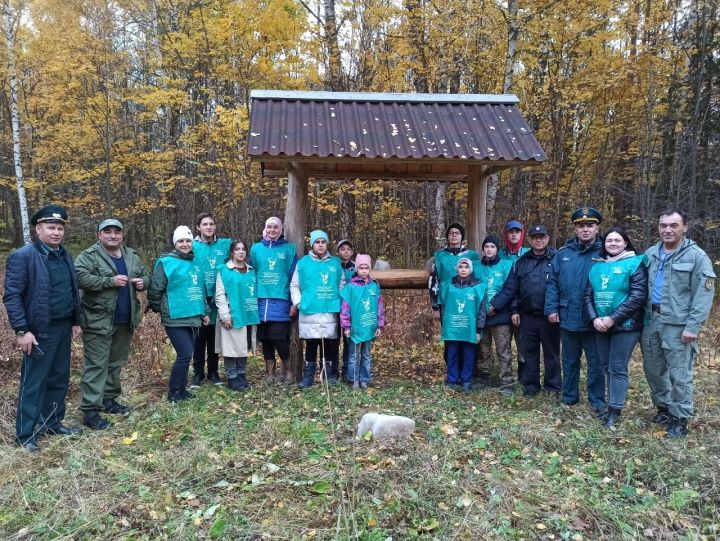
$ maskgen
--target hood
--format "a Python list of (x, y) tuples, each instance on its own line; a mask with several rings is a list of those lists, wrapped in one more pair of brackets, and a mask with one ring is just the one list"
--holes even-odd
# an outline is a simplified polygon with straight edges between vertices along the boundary
[(525, 232), (524, 228), (520, 230), (521, 234), (519, 242), (515, 245), (512, 244), (509, 239), (509, 231), (505, 230), (503, 236), (506, 252), (509, 254), (518, 254), (524, 244), (525, 236)]
[(281, 234), (278, 238), (277, 240), (273, 241), (263, 239), (260, 241), (263, 245), (267, 247), (280, 245), (285, 244), (288, 242), (285, 238), (283, 234)]

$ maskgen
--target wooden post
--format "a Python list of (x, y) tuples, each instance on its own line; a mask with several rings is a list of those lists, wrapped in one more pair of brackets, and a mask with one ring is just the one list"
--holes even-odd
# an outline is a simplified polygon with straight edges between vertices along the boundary
[[(291, 161), (288, 165), (288, 191), (284, 227), (285, 238), (296, 245), (298, 258), (302, 257), (305, 251), (305, 235), (307, 227), (308, 192), (308, 175), (301, 165)], [(303, 362), (302, 347), (298, 332), (298, 326), (297, 317), (292, 321), (290, 336), (290, 361), (295, 381), (302, 377)]]
[(468, 247), (475, 249), (479, 251), (481, 248), (480, 244), (486, 235), (487, 229), (487, 181), (486, 166), (471, 166), (468, 181), (467, 223), (466, 232), (467, 243)]

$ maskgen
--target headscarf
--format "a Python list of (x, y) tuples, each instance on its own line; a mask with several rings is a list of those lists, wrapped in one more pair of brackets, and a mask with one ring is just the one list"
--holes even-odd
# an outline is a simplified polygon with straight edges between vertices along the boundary
[(266, 220), (262, 235), (262, 239), (265, 241), (269, 241), (272, 240), (268, 237), (267, 230), (267, 226), (273, 223), (279, 226), (280, 230), (280, 233), (278, 237), (282, 236), (283, 232), (283, 223), (280, 218), (275, 216), (271, 216)]

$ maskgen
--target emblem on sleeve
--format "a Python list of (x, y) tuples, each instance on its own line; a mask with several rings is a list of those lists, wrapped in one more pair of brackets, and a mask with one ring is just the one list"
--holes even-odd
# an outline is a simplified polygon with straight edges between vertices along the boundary
[(705, 288), (708, 290), (714, 290), (715, 288), (715, 279), (713, 278), (706, 278), (705, 283)]

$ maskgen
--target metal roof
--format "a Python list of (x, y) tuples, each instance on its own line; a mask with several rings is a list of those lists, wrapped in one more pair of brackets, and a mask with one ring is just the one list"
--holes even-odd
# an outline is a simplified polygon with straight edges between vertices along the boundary
[(546, 155), (516, 105), (518, 101), (515, 95), (380, 94), (315, 92), (252, 91), (251, 96), (250, 130), (247, 151), (252, 159), (275, 163), (299, 159), (333, 160), (340, 163), (393, 160), (447, 162), (514, 165), (538, 165), (546, 160)]

